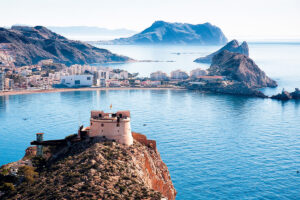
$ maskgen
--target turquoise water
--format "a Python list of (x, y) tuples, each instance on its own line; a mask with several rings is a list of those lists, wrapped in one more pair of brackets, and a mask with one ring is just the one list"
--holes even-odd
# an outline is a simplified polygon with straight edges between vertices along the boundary
[[(133, 131), (144, 133), (150, 138), (157, 140), (158, 148), (162, 158), (169, 168), (173, 182), (178, 193), (177, 198), (190, 200), (199, 199), (300, 199), (300, 172), (300, 148), (300, 133), (299, 129), (300, 101), (281, 102), (276, 100), (241, 97), (226, 95), (203, 94), (193, 91), (155, 90), (124, 90), (120, 91), (85, 91), (22, 95), (0, 97), (0, 165), (20, 159), (24, 155), (24, 151), (31, 141), (35, 139), (35, 132), (45, 132), (45, 139), (62, 138), (77, 131), (79, 124), (89, 125), (90, 110), (97, 109), (109, 110), (109, 105), (113, 104), (113, 110), (127, 109), (131, 111)], [(300, 86), (299, 62), (300, 45), (280, 44), (251, 44), (251, 55), (264, 71), (279, 82), (279, 88), (292, 88)], [(178, 55), (172, 54), (175, 47), (166, 48), (125, 46), (121, 50), (125, 52), (126, 48), (129, 55), (140, 49), (139, 57), (163, 59), (175, 59), (175, 63), (135, 63), (115, 66), (130, 70), (139, 71), (145, 75), (154, 69), (164, 66), (165, 72), (175, 69), (186, 61), (186, 69), (202, 66), (192, 62), (193, 58), (199, 56), (192, 53), (198, 50), (198, 55), (207, 50), (193, 47), (182, 46), (181, 51), (190, 53)], [(157, 55), (151, 54), (152, 48), (157, 49)], [(267, 88), (266, 92), (272, 93), (276, 91)], [(141, 55), (144, 48), (145, 55)], [(280, 52), (287, 52), (280, 56)], [(265, 55), (259, 54), (266, 51)], [(109, 48), (118, 48), (113, 46)]]

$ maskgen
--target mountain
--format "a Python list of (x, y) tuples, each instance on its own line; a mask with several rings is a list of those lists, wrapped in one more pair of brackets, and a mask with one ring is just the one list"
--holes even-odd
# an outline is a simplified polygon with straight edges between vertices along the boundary
[(226, 50), (224, 50), (213, 57), (211, 66), (208, 70), (211, 75), (219, 75), (224, 76), (228, 79), (242, 84), (250, 88), (274, 87), (278, 86), (277, 85), (276, 81), (273, 80), (266, 76), (265, 72), (264, 72), (256, 65), (254, 61), (247, 56), (239, 53), (230, 52)]
[[(132, 134), (140, 140), (134, 140), (134, 144), (130, 146), (123, 145), (115, 142), (105, 140), (99, 137), (92, 138), (78, 142), (61, 145), (44, 147), (44, 158), (36, 157), (36, 147), (30, 147), (26, 150), (26, 154), (22, 161), (8, 164), (3, 166), (0, 170), (0, 198), (7, 199), (113, 199), (149, 199), (157, 200), (165, 197), (170, 200), (175, 200), (176, 195), (176, 191), (172, 183), (168, 169), (164, 162), (161, 159), (160, 155), (155, 146), (148, 146), (143, 143), (148, 141), (144, 135), (136, 133)], [(15, 176), (9, 175), (9, 171), (17, 168), (18, 173)], [(2, 197), (1, 190), (5, 192)], [(29, 165), (25, 165), (21, 163), (29, 163)], [(29, 166), (32, 161), (33, 166)]]
[(249, 51), (248, 44), (244, 41), (240, 46), (237, 40), (232, 40), (223, 47), (215, 52), (204, 57), (197, 58), (194, 62), (201, 63), (211, 63), (212, 61), (213, 56), (214, 56), (221, 52), (225, 50), (232, 52), (243, 54), (247, 56), (249, 56)]
[(184, 23), (170, 23), (162, 21), (156, 21), (148, 28), (139, 33), (127, 38), (122, 38), (104, 42), (100, 43), (117, 44), (187, 44), (210, 45), (222, 45), (226, 43), (227, 39), (223, 33), (220, 28), (209, 23), (199, 24), (195, 25)]
[(52, 59), (57, 62), (63, 63), (67, 65), (76, 64), (107, 63), (105, 62), (124, 62), (132, 60), (125, 56), (116, 55), (105, 49), (97, 48), (89, 44), (78, 41), (69, 40), (61, 35), (57, 34), (42, 26), (29, 27), (27, 26), (14, 26), (10, 29), (0, 28), (0, 48), (5, 48), (11, 58), (16, 66), (29, 65), (35, 64), (44, 59)]

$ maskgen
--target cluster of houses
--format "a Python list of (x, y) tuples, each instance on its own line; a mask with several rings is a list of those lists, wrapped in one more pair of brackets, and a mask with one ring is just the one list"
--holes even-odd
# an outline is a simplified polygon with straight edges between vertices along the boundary
[(150, 77), (143, 78), (138, 76), (138, 72), (133, 74), (125, 70), (112, 68), (113, 67), (104, 67), (85, 65), (73, 65), (68, 67), (63, 64), (55, 63), (51, 60), (43, 60), (35, 65), (5, 68), (0, 66), (0, 91), (6, 90), (31, 89), (49, 89), (55, 87), (71, 88), (82, 87), (151, 87), (174, 86), (181, 82), (188, 82), (194, 84), (201, 84), (209, 82), (218, 82), (224, 79), (222, 76), (209, 76), (207, 70), (199, 68), (192, 70), (189, 74), (185, 71), (179, 70), (171, 71), (170, 76), (166, 73), (161, 71), (157, 71), (150, 74)]

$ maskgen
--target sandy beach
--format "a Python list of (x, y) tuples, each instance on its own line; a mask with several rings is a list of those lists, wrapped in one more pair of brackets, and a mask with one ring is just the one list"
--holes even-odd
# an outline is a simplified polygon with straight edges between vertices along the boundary
[(183, 88), (164, 87), (158, 88), (141, 88), (129, 87), (125, 87), (123, 88), (59, 88), (49, 89), (31, 90), (26, 90), (14, 91), (10, 91), (0, 92), (0, 96), (17, 95), (31, 94), (40, 93), (48, 93), (63, 92), (82, 91), (96, 91), (115, 90), (183, 90)]

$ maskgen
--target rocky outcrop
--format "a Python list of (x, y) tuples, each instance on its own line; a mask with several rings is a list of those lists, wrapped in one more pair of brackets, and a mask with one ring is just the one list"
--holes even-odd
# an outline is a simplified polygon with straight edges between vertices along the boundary
[(201, 63), (210, 63), (212, 62), (212, 58), (219, 53), (225, 50), (229, 51), (230, 52), (238, 53), (243, 54), (247, 56), (249, 56), (249, 51), (248, 44), (244, 41), (240, 46), (237, 40), (232, 40), (223, 47), (215, 52), (204, 57), (197, 58), (194, 62)]
[(33, 27), (19, 26), (14, 26), (10, 29), (0, 28), (0, 49), (4, 48), (14, 65), (18, 66), (35, 64), (44, 59), (52, 59), (56, 62), (62, 63), (67, 65), (76, 64), (107, 63), (105, 62), (126, 62), (132, 60), (125, 56), (116, 55), (105, 49), (101, 49), (79, 41), (68, 40), (68, 39), (51, 31), (44, 27), (40, 26)]
[(290, 93), (284, 90), (282, 91), (283, 92), (276, 95), (274, 95), (270, 98), (274, 99), (283, 100), (297, 99), (300, 99), (300, 90), (297, 88), (295, 88), (295, 91)]
[(116, 39), (111, 41), (102, 41), (99, 43), (110, 44), (189, 44), (212, 45), (222, 45), (226, 43), (227, 39), (223, 33), (220, 28), (209, 23), (199, 24), (195, 25), (184, 23), (170, 23), (162, 21), (156, 21), (148, 28), (139, 33), (132, 36), (132, 37)]
[[(32, 158), (32, 162), (36, 172), (38, 172), (38, 176), (34, 175), (31, 176), (31, 182), (25, 181), (15, 185), (15, 189), (5, 193), (3, 197), (11, 199), (151, 199), (156, 200), (165, 197), (170, 200), (174, 200), (176, 195), (176, 191), (172, 183), (167, 166), (163, 162), (155, 147), (156, 143), (137, 133), (134, 133), (134, 144), (128, 147), (99, 137), (89, 139), (71, 144), (60, 146), (45, 148), (44, 153), (51, 156), (47, 159), (43, 160)], [(34, 169), (30, 167), (27, 171)]]
[(247, 56), (239, 53), (235, 53), (224, 50), (218, 54), (213, 57), (211, 66), (208, 70), (211, 75), (219, 75), (224, 76), (228, 79), (238, 82), (252, 89), (266, 87), (276, 87), (277, 83), (273, 80), (266, 76), (265, 72), (264, 72), (256, 65), (254, 61)]
[(199, 91), (215, 93), (222, 94), (226, 94), (235, 95), (253, 97), (265, 98), (269, 97), (267, 96), (258, 90), (250, 88), (245, 85), (241, 83), (233, 83), (231, 84), (218, 84), (198, 85), (190, 85), (189, 84), (188, 89), (195, 90), (199, 90)]

